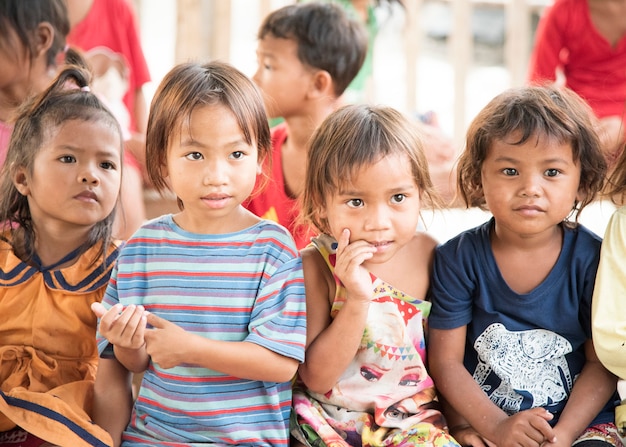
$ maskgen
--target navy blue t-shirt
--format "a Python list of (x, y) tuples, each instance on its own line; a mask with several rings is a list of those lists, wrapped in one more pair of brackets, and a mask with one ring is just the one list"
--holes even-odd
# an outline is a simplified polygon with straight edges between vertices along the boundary
[[(536, 407), (543, 407), (554, 414), (552, 425), (556, 422), (571, 392), (573, 384), (585, 363), (584, 344), (591, 336), (591, 299), (600, 252), (601, 238), (582, 226), (571, 227), (563, 224), (563, 245), (558, 260), (545, 280), (529, 293), (519, 294), (510, 289), (501, 274), (491, 248), (490, 235), (494, 222), (493, 217), (489, 222), (460, 234), (437, 248), (434, 263), (430, 294), (433, 307), (428, 321), (431, 328), (450, 329), (467, 326), (467, 338), (464, 363), (466, 368), (490, 399), (509, 414)], [(593, 423), (614, 422), (612, 400)]]

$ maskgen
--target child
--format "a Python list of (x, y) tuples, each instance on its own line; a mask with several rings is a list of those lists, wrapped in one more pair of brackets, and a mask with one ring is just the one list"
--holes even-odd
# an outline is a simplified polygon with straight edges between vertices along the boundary
[(624, 315), (624, 300), (626, 285), (623, 263), (626, 258), (625, 254), (626, 246), (626, 209), (625, 205), (626, 191), (626, 152), (623, 152), (609, 180), (608, 192), (613, 198), (614, 202), (620, 206), (611, 217), (605, 231), (593, 295), (592, 306), (592, 328), (594, 345), (596, 349), (598, 357), (603, 364), (621, 380), (618, 388), (623, 404), (616, 409), (616, 423), (618, 428), (622, 430), (622, 436), (626, 435), (626, 408), (624, 400), (626, 396), (622, 387), (626, 378), (626, 357), (624, 353), (624, 330), (626, 326)]
[(116, 119), (89, 89), (90, 74), (79, 67), (69, 66), (63, 69), (48, 89), (23, 105), (19, 111), (0, 178), (0, 220), (3, 224), (0, 263), (0, 446), (14, 445), (105, 446), (111, 443), (108, 433), (91, 422), (89, 415), (98, 357), (96, 341), (96, 320), (89, 306), (101, 300), (119, 249), (110, 237), (121, 182), (122, 134)]
[(620, 445), (614, 433), (612, 400), (617, 380), (598, 361), (591, 339), (591, 298), (601, 241), (595, 234), (575, 222), (579, 213), (601, 189), (606, 168), (594, 127), (593, 115), (586, 103), (571, 90), (552, 87), (527, 87), (509, 90), (497, 96), (476, 116), (468, 131), (466, 148), (458, 163), (458, 186), (465, 205), (487, 208), (494, 216), (489, 222), (459, 235), (436, 249), (431, 288), (432, 303), (429, 345), (431, 371), (438, 389), (451, 407), (447, 415), (451, 433), (462, 445), (485, 446), (609, 446)]
[(4, 163), (12, 127), (13, 116), (20, 104), (30, 95), (43, 91), (54, 77), (58, 61), (65, 51), (65, 38), (69, 31), (69, 23), (64, 0), (5, 0), (0, 3), (0, 69), (3, 81), (0, 87), (0, 166)]
[(398, 112), (388, 107), (353, 105), (340, 109), (329, 116), (314, 134), (308, 158), (308, 174), (302, 199), (302, 217), (321, 232), (302, 253), (307, 295), (307, 342), (306, 359), (299, 369), (301, 389), (293, 393), (297, 425), (291, 433), (305, 445), (385, 446), (408, 445), (458, 446), (446, 432), (444, 419), (437, 408), (434, 385), (426, 369), (424, 328), (431, 306), (425, 299), (432, 257), (436, 241), (417, 231), (421, 203), (434, 197), (420, 138), (415, 126)]
[(600, 130), (601, 146), (610, 166), (613, 166), (623, 146), (626, 136), (624, 125), (626, 121), (626, 45), (626, 0), (556, 0), (543, 14), (537, 29), (535, 43), (530, 63), (529, 75), (532, 82), (541, 83), (546, 81), (563, 83), (587, 101), (600, 121)]
[[(287, 446), (291, 395), (291, 380), (304, 356), (305, 332), (304, 293), (301, 262), (291, 236), (283, 227), (254, 215), (240, 205), (251, 192), (264, 160), (271, 155), (269, 129), (262, 99), (253, 83), (230, 65), (214, 62), (203, 65), (189, 63), (176, 66), (163, 78), (151, 105), (147, 134), (148, 173), (156, 188), (166, 188), (166, 178), (177, 196), (182, 211), (149, 221), (128, 241), (121, 252), (103, 302), (109, 311), (97, 305), (94, 310), (100, 318), (101, 349), (109, 343), (103, 355), (114, 354), (129, 371), (145, 373), (129, 424), (123, 434), (122, 446), (161, 445), (232, 444), (258, 446)], [(107, 387), (107, 378), (99, 376), (97, 380)]]
[[(43, 91), (51, 81), (62, 62), (85, 64), (82, 56), (67, 46), (66, 39), (70, 26), (65, 0), (3, 0), (0, 4), (0, 60), (0, 76), (3, 80), (0, 84), (0, 166), (4, 161), (9, 139), (13, 126), (14, 113), (22, 102), (32, 95)], [(123, 179), (122, 196), (119, 201), (120, 212), (115, 213), (117, 217), (114, 228), (114, 236), (127, 238), (145, 219), (140, 173), (135, 168), (136, 166), (125, 172)]]
[(319, 124), (341, 104), (341, 95), (360, 70), (367, 52), (368, 35), (364, 25), (356, 19), (351, 19), (339, 5), (312, 2), (288, 5), (269, 14), (260, 27), (258, 34), (258, 68), (253, 78), (264, 94), (266, 108), (270, 118), (283, 117), (285, 121), (272, 129), (273, 163), (269, 181), (262, 190), (257, 189), (245, 206), (259, 216), (276, 221), (287, 228), (294, 237), (298, 248), (302, 248), (308, 244), (311, 234), (303, 229), (297, 230), (295, 223), (297, 219), (297, 199), (302, 192), (307, 171), (305, 162), (311, 136)]

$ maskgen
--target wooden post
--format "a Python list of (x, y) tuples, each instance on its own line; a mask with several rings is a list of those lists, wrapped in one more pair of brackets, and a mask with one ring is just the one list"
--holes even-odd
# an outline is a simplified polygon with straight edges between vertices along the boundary
[(409, 113), (413, 113), (417, 111), (417, 65), (420, 49), (420, 43), (422, 35), (419, 24), (420, 11), (421, 5), (423, 0), (407, 0), (403, 2), (406, 12), (406, 19), (404, 32), (405, 48), (406, 72), (406, 109)]
[(510, 74), (511, 86), (520, 86), (524, 84), (527, 76), (527, 69), (531, 48), (531, 28), (530, 11), (526, 0), (509, 0), (506, 4), (506, 27), (505, 50), (505, 62)]
[(452, 2), (453, 22), (450, 38), (451, 62), (453, 67), (454, 77), (454, 133), (453, 137), (456, 147), (462, 147), (466, 126), (466, 82), (473, 53), (473, 36), (471, 27), (472, 7), (469, 0), (456, 0)]

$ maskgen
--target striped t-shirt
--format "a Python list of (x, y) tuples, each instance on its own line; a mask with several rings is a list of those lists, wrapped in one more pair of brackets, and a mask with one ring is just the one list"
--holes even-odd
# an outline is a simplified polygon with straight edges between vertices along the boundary
[[(150, 312), (180, 326), (190, 333), (216, 340), (252, 342), (284, 356), (303, 361), (306, 332), (305, 297), (301, 262), (291, 236), (284, 228), (266, 219), (243, 231), (226, 234), (191, 234), (177, 226), (169, 214), (144, 224), (126, 244), (121, 251), (103, 302), (108, 307), (120, 302), (125, 305), (141, 304)], [(151, 362), (145, 374), (138, 397), (134, 405), (130, 423), (123, 435), (123, 446), (170, 445), (184, 446), (215, 445), (287, 446), (291, 396), (291, 383), (276, 383), (246, 380), (192, 365), (182, 365), (166, 370)], [(107, 341), (99, 337), (100, 353), (107, 349)]]

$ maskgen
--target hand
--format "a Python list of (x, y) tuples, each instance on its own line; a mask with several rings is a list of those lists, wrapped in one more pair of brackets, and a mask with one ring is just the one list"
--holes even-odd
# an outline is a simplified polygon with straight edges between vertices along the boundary
[(470, 425), (464, 425), (457, 428), (452, 427), (450, 430), (450, 434), (461, 446), (468, 447), (496, 447), (495, 445), (482, 437)]
[(375, 247), (363, 240), (349, 242), (350, 232), (348, 229), (344, 229), (341, 234), (338, 243), (336, 255), (335, 275), (340, 279), (347, 291), (348, 299), (351, 298), (355, 300), (369, 303), (372, 297), (371, 283), (371, 278), (369, 272), (361, 265), (366, 261), (372, 257), (375, 251)]
[(95, 302), (90, 306), (95, 315), (100, 318), (99, 331), (110, 343), (116, 346), (127, 349), (140, 349), (145, 343), (144, 336), (147, 322), (146, 315), (147, 313), (143, 306), (130, 305), (125, 308), (119, 303), (107, 310), (100, 302)]
[(162, 368), (169, 369), (179, 365), (184, 362), (179, 357), (188, 338), (189, 334), (179, 326), (153, 314), (149, 314), (146, 321), (153, 327), (145, 332), (146, 352), (150, 355), (153, 362), (157, 364)]
[(529, 410), (525, 410), (508, 417), (496, 425), (496, 434), (493, 442), (499, 447), (539, 447), (545, 444), (556, 442), (556, 437), (554, 431), (547, 421), (553, 419), (553, 415), (543, 408), (538, 407)]

